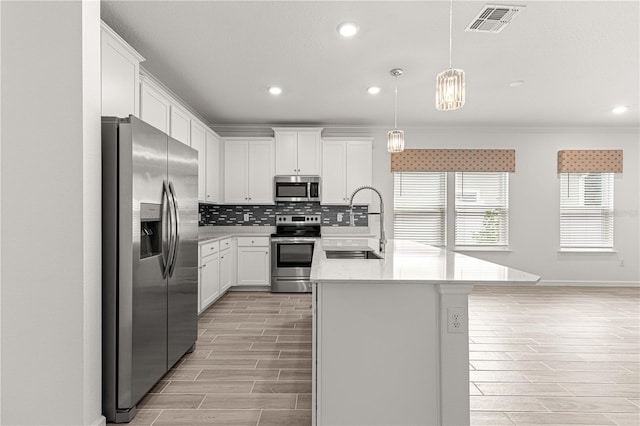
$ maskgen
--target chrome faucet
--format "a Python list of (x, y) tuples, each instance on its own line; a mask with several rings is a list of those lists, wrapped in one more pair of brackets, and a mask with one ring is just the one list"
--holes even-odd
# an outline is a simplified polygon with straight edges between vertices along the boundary
[(375, 188), (371, 186), (363, 186), (358, 188), (351, 194), (350, 201), (349, 211), (350, 215), (350, 226), (355, 226), (353, 210), (353, 206), (354, 198), (357, 193), (362, 190), (367, 189), (374, 191), (378, 196), (380, 200), (380, 213), (367, 213), (370, 215), (379, 214), (380, 218), (380, 227), (379, 250), (383, 254), (385, 251), (386, 241), (384, 227), (384, 205), (382, 196), (380, 192)]

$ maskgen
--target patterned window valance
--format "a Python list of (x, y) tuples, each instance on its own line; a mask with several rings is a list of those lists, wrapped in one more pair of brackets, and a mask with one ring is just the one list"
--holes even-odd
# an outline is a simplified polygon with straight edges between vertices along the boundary
[(558, 152), (558, 159), (557, 161), (558, 173), (622, 173), (623, 169), (623, 150), (564, 150)]
[(464, 149), (407, 149), (402, 152), (391, 154), (391, 172), (515, 172), (515, 150)]

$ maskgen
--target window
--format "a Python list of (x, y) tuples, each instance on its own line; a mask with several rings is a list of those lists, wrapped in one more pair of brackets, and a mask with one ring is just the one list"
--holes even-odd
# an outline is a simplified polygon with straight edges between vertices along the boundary
[(560, 173), (560, 248), (613, 248), (613, 227), (614, 177), (613, 173)]
[(432, 245), (445, 246), (446, 222), (446, 172), (399, 172), (394, 174), (394, 239), (408, 239)]
[(504, 247), (508, 245), (509, 212), (508, 203), (508, 172), (395, 172), (394, 176), (394, 239), (409, 239), (432, 245), (446, 247), (453, 249), (454, 245), (460, 247)]
[(455, 246), (508, 246), (508, 172), (455, 172)]

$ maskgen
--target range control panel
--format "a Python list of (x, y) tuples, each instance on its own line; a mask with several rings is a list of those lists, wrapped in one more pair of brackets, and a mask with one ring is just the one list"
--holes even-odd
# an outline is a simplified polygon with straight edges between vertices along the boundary
[(276, 215), (276, 225), (317, 225), (321, 223), (321, 214), (316, 214), (312, 215)]

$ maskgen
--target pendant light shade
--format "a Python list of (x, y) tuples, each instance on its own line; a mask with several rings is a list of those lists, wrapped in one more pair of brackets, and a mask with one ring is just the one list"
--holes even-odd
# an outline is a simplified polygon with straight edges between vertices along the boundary
[(465, 102), (465, 75), (463, 69), (453, 69), (452, 65), (452, 10), (453, 0), (450, 0), (450, 23), (449, 46), (449, 68), (437, 75), (436, 92), (436, 110), (448, 111), (461, 108)]
[(391, 153), (404, 151), (404, 131), (397, 129), (397, 80), (398, 76), (402, 75), (403, 71), (402, 69), (397, 68), (391, 70), (390, 74), (395, 77), (396, 81), (395, 87), (394, 116), (394, 129), (388, 132), (387, 139), (387, 150)]
[(400, 152), (404, 151), (404, 132), (401, 130), (395, 129), (388, 132), (387, 148), (388, 152)]
[(463, 70), (451, 68), (442, 72), (437, 76), (436, 99), (436, 107), (438, 110), (445, 111), (454, 110), (462, 107), (465, 102), (465, 74)]

